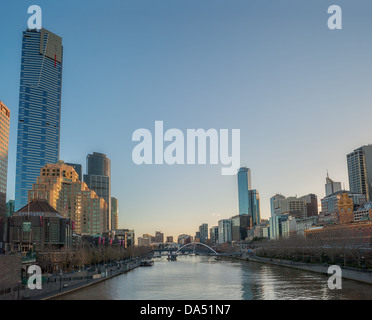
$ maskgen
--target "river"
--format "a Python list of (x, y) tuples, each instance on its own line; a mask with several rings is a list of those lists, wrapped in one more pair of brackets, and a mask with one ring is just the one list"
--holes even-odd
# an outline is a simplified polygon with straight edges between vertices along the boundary
[(333, 300), (337, 299), (356, 300), (372, 300), (372, 285), (361, 283), (352, 280), (342, 279), (342, 289), (332, 290), (328, 288), (326, 275), (267, 264), (209, 256), (179, 256), (177, 261), (168, 261), (166, 257), (154, 258), (155, 264), (149, 267), (139, 267), (129, 272), (77, 291), (59, 297), (60, 300), (291, 300), (298, 299)]

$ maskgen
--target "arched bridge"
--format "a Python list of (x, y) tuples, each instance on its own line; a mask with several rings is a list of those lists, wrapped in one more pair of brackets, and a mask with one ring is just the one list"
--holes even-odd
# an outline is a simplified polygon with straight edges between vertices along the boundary
[(189, 246), (196, 245), (201, 245), (207, 248), (213, 252), (214, 254), (219, 255), (219, 253), (218, 253), (213, 249), (207, 245), (203, 243), (197, 242), (191, 242), (193, 243), (188, 243), (180, 247), (175, 253), (176, 254), (180, 251), (182, 251), (180, 250)]

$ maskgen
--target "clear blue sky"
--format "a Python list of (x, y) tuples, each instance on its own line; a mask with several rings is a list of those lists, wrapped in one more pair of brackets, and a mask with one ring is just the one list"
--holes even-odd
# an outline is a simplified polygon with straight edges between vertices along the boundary
[[(45, 1), (1, 0), (0, 5), (1, 18), (0, 23), (0, 98), (12, 111), (9, 159), (8, 198), (14, 198), (16, 139), (22, 30), (27, 28), (28, 5), (37, 4), (43, 9), (43, 27), (63, 37), (64, 56), (60, 159), (85, 165), (86, 154), (94, 152), (103, 152), (112, 160), (112, 195), (119, 199), (120, 227), (135, 229), (137, 236), (159, 230), (176, 237), (181, 233), (194, 234), (200, 224), (216, 225), (218, 220), (238, 213), (237, 176), (221, 176), (220, 165), (138, 166), (132, 162), (131, 153), (135, 144), (131, 140), (132, 132), (141, 127), (153, 131), (155, 120), (164, 120), (165, 129), (241, 129), (241, 165), (252, 168), (252, 185), (260, 192), (262, 218), (268, 218), (270, 214), (269, 198), (278, 192), (288, 196), (316, 193), (319, 199), (323, 197), (326, 172), (334, 179), (348, 185), (345, 155), (361, 145), (371, 143), (372, 89), (372, 5), (371, 1), (314, 0), (310, 1), (288, 0), (191, 0), (177, 1), (171, 0)], [(328, 30), (328, 7), (334, 4), (341, 6), (343, 13), (343, 30)]]

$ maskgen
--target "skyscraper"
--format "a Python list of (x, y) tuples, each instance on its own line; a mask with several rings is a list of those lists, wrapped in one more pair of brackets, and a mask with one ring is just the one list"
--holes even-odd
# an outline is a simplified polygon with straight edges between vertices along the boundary
[(218, 240), (220, 244), (226, 243), (230, 243), (232, 240), (232, 223), (231, 219), (223, 219), (218, 221)]
[(112, 223), (111, 229), (114, 230), (118, 229), (118, 212), (119, 214), (118, 207), (118, 199), (114, 197), (111, 197), (111, 225)]
[(8, 108), (0, 101), (0, 217), (5, 217), (6, 213), (6, 202), (7, 180), (8, 156), (9, 133), (10, 119), (10, 112)]
[(258, 191), (255, 189), (251, 190), (248, 190), (249, 208), (248, 214), (252, 217), (252, 219), (253, 225), (257, 225), (259, 224), (261, 220), (260, 213), (260, 199)]
[(95, 191), (97, 195), (105, 200), (107, 204), (107, 220), (106, 222), (108, 230), (111, 230), (111, 166), (111, 161), (105, 154), (93, 152), (93, 154), (88, 154), (87, 159), (87, 174), (84, 175), (84, 181), (87, 185), (89, 189)]
[(242, 215), (248, 214), (252, 217), (253, 225), (257, 225), (260, 221), (260, 200), (258, 190), (252, 189), (251, 182), (251, 172), (249, 168), (243, 167), (238, 170), (238, 188), (239, 210), (239, 214)]
[(200, 242), (205, 244), (208, 239), (208, 224), (205, 223), (199, 226)]
[(17, 146), (15, 198), (15, 209), (18, 210), (27, 204), (28, 192), (32, 187), (40, 173), (40, 169), (48, 163), (56, 163), (59, 158), (60, 132), (61, 99), (62, 77), (62, 65), (63, 55), (62, 38), (45, 29), (37, 30), (28, 29), (23, 33), (22, 48), (19, 105)]
[(239, 210), (239, 214), (249, 214), (249, 207), (248, 190), (251, 190), (251, 173), (249, 168), (243, 167), (241, 168), (240, 168), (237, 175), (238, 175), (238, 190)]
[(325, 188), (325, 192), (327, 197), (328, 196), (336, 192), (341, 191), (342, 187), (341, 186), (341, 182), (336, 182), (329, 178), (328, 173), (327, 174)]
[(372, 201), (372, 145), (365, 145), (355, 150), (347, 155), (347, 160), (348, 172), (350, 191), (366, 195), (367, 201)]

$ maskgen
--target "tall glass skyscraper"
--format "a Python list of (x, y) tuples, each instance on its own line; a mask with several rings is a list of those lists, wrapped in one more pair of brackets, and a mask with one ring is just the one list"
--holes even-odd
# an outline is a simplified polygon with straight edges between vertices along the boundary
[(245, 167), (243, 167), (239, 169), (238, 174), (238, 190), (239, 210), (239, 214), (248, 214), (249, 212), (249, 205), (248, 190), (251, 190), (251, 178), (250, 169)]
[(238, 170), (238, 188), (239, 210), (239, 215), (249, 215), (252, 219), (253, 225), (257, 225), (260, 221), (260, 200), (258, 190), (252, 189), (251, 182), (251, 172), (249, 168), (243, 167)]
[(8, 156), (9, 133), (10, 119), (10, 112), (8, 108), (0, 101), (0, 217), (6, 217), (6, 202), (7, 180)]
[(248, 190), (249, 208), (248, 214), (252, 217), (252, 221), (253, 225), (255, 225), (259, 224), (261, 220), (260, 217), (260, 199), (258, 191), (255, 189), (251, 190)]
[(97, 195), (105, 200), (107, 204), (107, 213), (106, 218), (107, 226), (107, 230), (112, 230), (111, 219), (111, 161), (105, 154), (93, 152), (93, 154), (88, 154), (87, 159), (87, 174), (84, 175), (84, 181), (87, 185), (89, 189), (95, 191)]
[(57, 163), (59, 156), (62, 75), (62, 67), (63, 53), (62, 38), (45, 29), (37, 30), (27, 30), (23, 32), (22, 45), (18, 125), (16, 169), (15, 211), (21, 208), (28, 202), (28, 194), (40, 173), (40, 169), (47, 164)]

